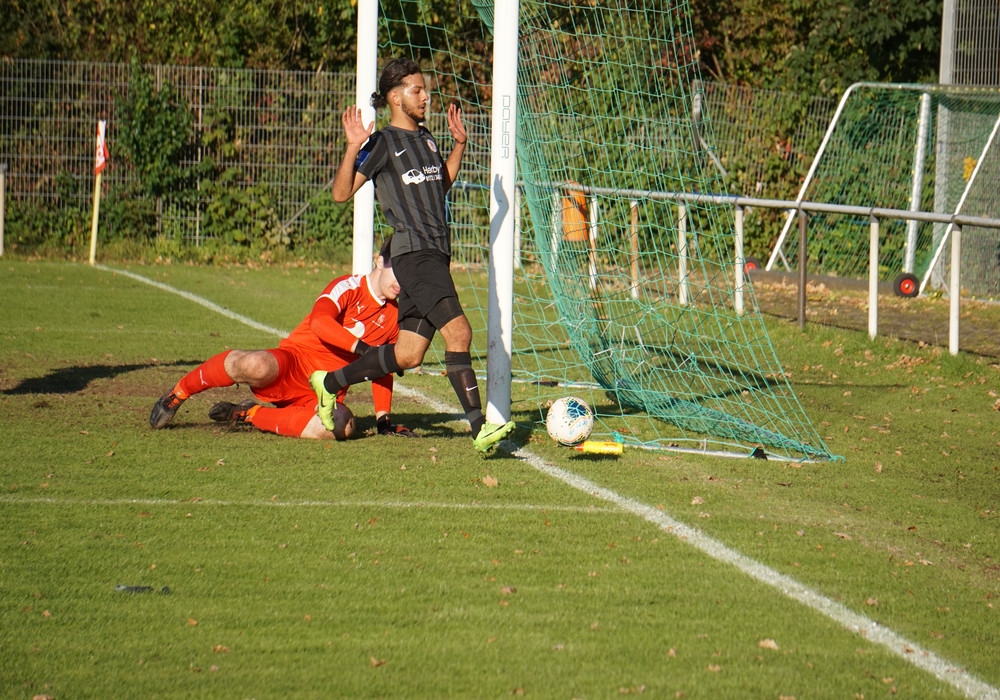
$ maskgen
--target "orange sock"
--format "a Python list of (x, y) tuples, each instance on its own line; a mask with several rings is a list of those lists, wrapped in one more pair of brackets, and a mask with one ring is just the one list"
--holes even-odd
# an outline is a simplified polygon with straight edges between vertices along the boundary
[(182, 378), (175, 387), (173, 393), (181, 399), (186, 399), (195, 394), (210, 388), (233, 386), (234, 382), (228, 375), (225, 369), (225, 360), (231, 351), (225, 351), (210, 358)]
[(315, 409), (299, 406), (290, 406), (282, 408), (276, 408), (261, 406), (249, 411), (247, 421), (260, 430), (286, 436), (299, 437), (305, 429), (309, 422), (316, 414)]

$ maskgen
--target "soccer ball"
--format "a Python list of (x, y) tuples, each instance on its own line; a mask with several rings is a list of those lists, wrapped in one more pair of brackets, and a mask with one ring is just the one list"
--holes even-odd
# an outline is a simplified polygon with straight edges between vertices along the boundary
[(588, 404), (577, 397), (562, 397), (553, 402), (548, 410), (546, 420), (546, 426), (549, 436), (558, 443), (565, 446), (575, 446), (586, 440), (591, 434), (594, 423), (594, 415)]

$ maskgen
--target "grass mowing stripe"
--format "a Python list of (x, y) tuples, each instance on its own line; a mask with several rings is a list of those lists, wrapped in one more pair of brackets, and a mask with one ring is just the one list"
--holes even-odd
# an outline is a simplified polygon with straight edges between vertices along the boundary
[(607, 514), (620, 512), (618, 508), (605, 508), (593, 506), (570, 506), (508, 503), (504, 504), (430, 502), (426, 501), (283, 501), (257, 500), (215, 500), (209, 499), (187, 500), (152, 499), (102, 499), (44, 498), (24, 498), (0, 496), (0, 503), (15, 505), (92, 505), (113, 507), (134, 505), (153, 506), (172, 506), (183, 505), (190, 506), (303, 508), (364, 508), (477, 510), (558, 512)]
[[(928, 672), (969, 697), (1000, 700), (1000, 691), (909, 640), (838, 603), (810, 589), (792, 578), (780, 573), (652, 507), (603, 487), (583, 477), (548, 463), (537, 455), (523, 448), (517, 448), (510, 453), (541, 472), (558, 479), (576, 489), (602, 499), (657, 526), (718, 561), (732, 565), (755, 580), (777, 589), (784, 595), (824, 615), (845, 628), (884, 648), (918, 668)], [(100, 269), (116, 274), (120, 274), (175, 294), (259, 330), (283, 337), (286, 333), (230, 311), (198, 296), (132, 273), (97, 265)], [(405, 395), (441, 412), (461, 415), (456, 409), (413, 390), (405, 390)]]

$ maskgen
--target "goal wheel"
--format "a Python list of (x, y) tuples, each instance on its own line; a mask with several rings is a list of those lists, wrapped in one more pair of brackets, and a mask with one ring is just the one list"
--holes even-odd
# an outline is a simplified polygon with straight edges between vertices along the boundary
[(919, 281), (917, 277), (911, 273), (902, 273), (896, 277), (893, 283), (893, 291), (895, 295), (910, 298), (918, 296), (919, 292)]
[(745, 273), (752, 273), (762, 268), (761, 262), (758, 258), (750, 256), (745, 259), (745, 263), (744, 268)]

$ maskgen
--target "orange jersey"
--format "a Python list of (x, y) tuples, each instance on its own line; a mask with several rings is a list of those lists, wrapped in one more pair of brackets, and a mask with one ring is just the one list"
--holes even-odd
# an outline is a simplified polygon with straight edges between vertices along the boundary
[[(273, 385), (253, 391), (260, 399), (276, 405), (315, 405), (316, 398), (309, 383), (310, 375), (317, 370), (333, 371), (347, 365), (359, 357), (351, 350), (359, 338), (372, 347), (396, 342), (398, 334), (398, 306), (396, 300), (381, 302), (373, 295), (367, 275), (347, 275), (331, 281), (316, 301), (310, 313), (278, 346), (278, 352), (272, 352), (279, 361), (280, 373), (278, 380)], [(393, 381), (392, 374), (371, 382), (375, 411), (390, 412)], [(346, 393), (345, 389), (338, 393), (339, 401)]]
[(359, 338), (371, 347), (394, 343), (398, 335), (398, 308), (396, 300), (381, 302), (373, 295), (367, 275), (348, 275), (333, 280), (322, 292), (309, 315), (277, 347), (293, 351), (304, 358), (306, 364), (316, 369), (331, 370), (340, 368), (358, 357), (350, 350)]

